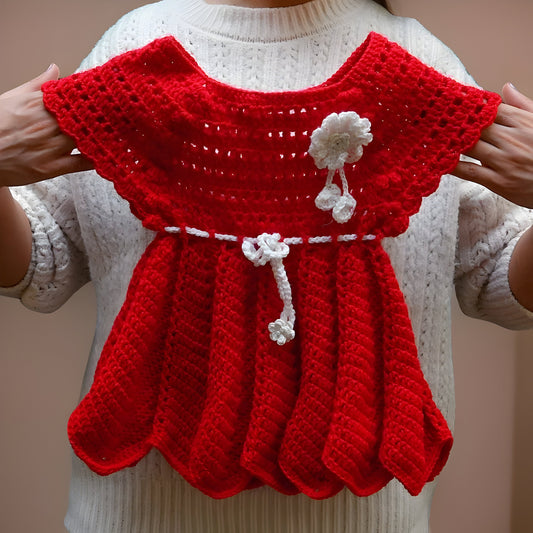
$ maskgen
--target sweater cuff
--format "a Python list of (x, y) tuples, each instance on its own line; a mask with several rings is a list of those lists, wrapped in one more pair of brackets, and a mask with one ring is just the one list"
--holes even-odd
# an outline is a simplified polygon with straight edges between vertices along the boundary
[(11, 193), (13, 197), (21, 206), (25, 212), (29, 220), (32, 233), (32, 247), (30, 263), (24, 278), (15, 285), (7, 287), (0, 287), (0, 296), (12, 297), (13, 298), (22, 299), (24, 293), (31, 283), (36, 269), (37, 257), (35, 241), (36, 220), (29, 215), (29, 210), (24, 198), (17, 194), (16, 189), (11, 188)]
[(24, 292), (30, 284), (34, 274), (35, 270), (35, 248), (32, 244), (32, 249), (31, 260), (27, 271), (23, 279), (15, 285), (8, 287), (0, 287), (0, 296), (12, 297), (13, 298), (21, 299)]
[(533, 313), (520, 304), (512, 292), (509, 283), (509, 279), (508, 275), (510, 260), (516, 245), (523, 233), (521, 233), (512, 240), (505, 248), (502, 253), (486, 289), (483, 300), (483, 309), (490, 321), (495, 316), (494, 321), (504, 327), (514, 330), (520, 330), (533, 328)]
[(11, 188), (13, 197), (23, 209), (29, 221), (32, 234), (32, 249), (29, 267), (23, 279), (15, 286), (0, 289), (0, 295), (21, 299), (22, 304), (29, 309), (42, 312), (50, 312), (56, 309), (47, 303), (48, 296), (42, 297), (48, 290), (48, 295), (53, 291), (54, 279), (61, 275), (61, 265), (55, 264), (53, 252), (54, 247), (62, 247), (58, 239), (58, 230), (52, 226), (48, 219), (49, 215), (37, 199), (32, 194), (30, 190), (26, 194), (23, 188)]

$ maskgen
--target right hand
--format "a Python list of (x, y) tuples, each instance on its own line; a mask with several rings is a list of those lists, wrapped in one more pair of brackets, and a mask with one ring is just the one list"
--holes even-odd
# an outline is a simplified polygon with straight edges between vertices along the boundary
[(46, 81), (58, 79), (59, 71), (57, 65), (52, 65), (48, 70), (32, 80), (0, 95), (0, 187), (24, 185), (52, 178), (64, 174), (92, 169), (93, 165), (80, 154), (70, 154), (76, 146), (71, 138), (62, 133), (54, 117), (44, 108), (41, 87)]

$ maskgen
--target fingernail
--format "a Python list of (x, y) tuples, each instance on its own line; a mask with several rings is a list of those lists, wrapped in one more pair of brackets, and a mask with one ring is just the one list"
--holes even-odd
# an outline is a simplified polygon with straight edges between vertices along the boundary
[(512, 82), (508, 82), (508, 84), (512, 89), (517, 90), (518, 90)]
[(52, 63), (47, 69), (47, 71), (51, 70), (54, 66), (54, 63)]

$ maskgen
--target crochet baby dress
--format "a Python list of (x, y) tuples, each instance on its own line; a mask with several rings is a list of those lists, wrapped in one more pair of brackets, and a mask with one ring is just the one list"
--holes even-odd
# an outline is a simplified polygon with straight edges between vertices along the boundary
[(44, 103), (102, 177), (111, 181), (134, 213), (156, 235), (135, 268), (125, 300), (104, 347), (91, 389), (69, 419), (69, 437), (75, 453), (94, 471), (104, 476), (139, 462), (154, 446), (191, 485), (217, 499), (265, 484), (285, 494), (304, 493), (313, 498), (329, 498), (345, 486), (361, 497), (377, 492), (395, 476), (414, 496), (443, 469), (452, 444), (452, 435), (431, 394), (420, 367), (408, 311), (381, 239), (402, 234), (424, 197), (435, 191), (442, 175), (454, 169), (461, 153), (472, 147), (495, 116), (500, 97), (459, 83), (438, 73), (383, 36), (372, 32), (334, 75), (320, 85), (301, 91), (267, 93), (234, 88), (208, 77), (173, 36), (159, 39), (140, 49), (116, 57), (104, 65), (43, 86)]

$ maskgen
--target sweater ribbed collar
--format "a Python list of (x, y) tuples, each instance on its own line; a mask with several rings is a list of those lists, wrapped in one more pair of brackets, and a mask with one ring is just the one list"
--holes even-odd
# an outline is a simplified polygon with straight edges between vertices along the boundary
[(337, 25), (360, 9), (378, 6), (370, 0), (312, 0), (306, 3), (288, 7), (278, 8), (257, 8), (241, 7), (218, 4), (209, 4), (202, 0), (166, 0), (176, 4), (181, 16), (181, 20), (201, 30), (234, 40), (254, 42), (266, 42), (285, 41), (320, 32), (321, 30)]

